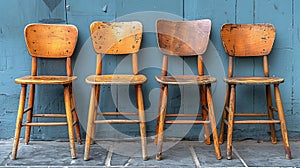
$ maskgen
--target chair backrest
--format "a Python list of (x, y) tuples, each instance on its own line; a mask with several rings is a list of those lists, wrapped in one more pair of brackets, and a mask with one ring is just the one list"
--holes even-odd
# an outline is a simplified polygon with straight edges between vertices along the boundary
[(272, 48), (275, 38), (275, 27), (271, 24), (224, 24), (221, 29), (221, 36), (222, 40), (226, 53), (230, 56), (266, 56), (271, 52)]
[(93, 22), (90, 26), (91, 39), (92, 39), (94, 49), (96, 53), (101, 54), (130, 54), (135, 53), (139, 51), (142, 38), (142, 33), (143, 29), (141, 23), (136, 21), (131, 21), (133, 22)]
[(102, 54), (111, 54), (115, 55), (122, 54), (132, 54), (132, 66), (133, 74), (138, 74), (138, 62), (137, 53), (140, 48), (142, 37), (143, 28), (141, 23), (136, 21), (132, 21), (130, 22), (93, 22), (90, 26), (90, 32), (94, 50), (97, 54), (96, 71), (96, 75), (102, 74)]
[(275, 38), (275, 27), (271, 24), (224, 24), (221, 29), (221, 36), (224, 48), (229, 57), (228, 70), (228, 77), (233, 77), (233, 57), (252, 57), (263, 56), (263, 60), (264, 76), (269, 76), (268, 59), (268, 54), (271, 52)]
[(209, 40), (210, 33), (211, 29), (211, 21), (207, 19), (202, 20), (186, 21), (176, 21), (162, 20), (158, 20), (156, 24), (157, 38), (159, 47), (162, 53), (166, 55), (183, 56), (190, 56), (201, 55), (205, 53)]
[(29, 53), (32, 57), (32, 66), (31, 75), (37, 75), (37, 58), (66, 58), (66, 72), (68, 76), (72, 76), (72, 66), (71, 57), (75, 49), (78, 37), (78, 31), (77, 27), (73, 25), (59, 24), (30, 24), (25, 27), (24, 34), (26, 45)]
[(50, 58), (64, 58), (71, 57), (74, 51), (77, 41), (78, 35), (78, 31), (76, 27), (72, 25), (58, 24), (30, 24), (25, 27), (24, 34), (27, 47), (28, 51), (30, 55), (35, 57)]

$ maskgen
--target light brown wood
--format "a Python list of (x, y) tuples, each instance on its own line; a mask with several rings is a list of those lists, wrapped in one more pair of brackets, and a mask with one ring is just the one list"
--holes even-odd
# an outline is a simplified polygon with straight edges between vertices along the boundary
[(135, 53), (139, 51), (141, 41), (142, 37), (142, 30), (143, 32), (142, 24), (139, 22), (131, 21), (133, 22), (93, 22), (90, 26), (90, 31), (93, 44), (95, 52), (97, 53), (106, 54), (126, 54)]
[(98, 113), (97, 114), (97, 115), (110, 116), (117, 116), (124, 115), (122, 116), (130, 115), (135, 116), (133, 115), (138, 115), (138, 113), (136, 112), (100, 112)]
[(164, 124), (208, 124), (211, 122), (209, 121), (194, 120), (168, 120), (164, 122), (166, 123)]
[[(202, 56), (206, 51), (209, 39), (211, 28), (211, 21), (207, 19), (204, 20), (182, 21), (158, 20), (156, 25), (158, 44), (160, 50), (163, 56), (162, 67), (162, 72), (161, 76), (156, 76), (156, 81), (161, 84), (160, 95), (160, 99), (156, 127), (156, 136), (154, 142), (156, 145), (156, 160), (162, 160), (162, 149), (164, 133), (164, 124), (204, 124), (204, 131), (206, 142), (206, 144), (210, 144), (210, 138), (209, 125), (211, 126), (215, 148), (216, 158), (221, 160), (221, 156), (216, 127), (216, 122), (211, 120), (215, 120), (214, 114), (209, 113), (214, 113), (212, 100), (209, 89), (211, 84), (216, 82), (216, 78), (204, 74), (204, 68)], [(200, 88), (201, 109), (201, 114), (197, 114), (193, 113), (189, 114), (166, 114), (168, 94), (168, 85), (198, 85)], [(187, 75), (167, 76), (168, 68), (168, 56), (197, 56), (197, 65), (198, 75)], [(202, 118), (190, 119), (186, 117), (197, 116)], [(173, 117), (177, 117), (175, 121)], [(184, 117), (184, 119), (180, 118)]]
[(78, 35), (78, 31), (76, 27), (72, 25), (54, 24), (29, 24), (25, 29), (24, 34), (27, 47), (30, 54), (32, 56), (47, 58), (60, 58), (71, 57), (74, 51), (76, 44)]
[[(273, 113), (274, 109), (272, 103), (271, 87), (270, 85), (266, 85), (266, 94), (267, 102), (268, 116), (269, 120), (273, 120), (274, 119), (274, 115)], [(274, 144), (278, 143), (277, 142), (276, 136), (275, 125), (273, 124), (269, 124), (270, 128), (271, 138), (271, 142)]]
[(96, 118), (95, 118), (97, 110), (98, 103), (98, 99), (96, 99), (96, 86), (94, 85), (92, 85), (90, 100), (88, 116), (87, 128), (86, 135), (85, 145), (84, 160), (89, 160), (90, 148), (91, 142), (94, 137), (92, 136), (94, 136), (95, 122), (94, 122)]
[(22, 126), (67, 126), (67, 122), (46, 122), (44, 123), (40, 122), (38, 123), (23, 123)]
[(282, 107), (282, 102), (280, 94), (279, 86), (276, 83), (274, 86), (275, 99), (278, 110), (278, 115), (280, 122), (280, 126), (282, 134), (282, 136), (284, 147), (286, 158), (287, 159), (292, 159), (292, 157), (289, 143), (288, 139), (288, 135), (286, 126), (286, 122), (284, 114), (283, 105)]
[(155, 77), (158, 82), (163, 84), (176, 85), (201, 85), (214, 83), (216, 82), (216, 78), (209, 76), (191, 76), (185, 75), (187, 76), (157, 76)]
[(230, 84), (251, 85), (264, 85), (277, 84), (285, 82), (283, 78), (272, 77), (268, 77), (252, 76), (238, 76), (240, 77), (224, 78), (224, 80), (225, 82)]
[[(220, 143), (223, 143), (225, 128), (225, 124), (227, 124), (227, 159), (232, 159), (232, 137), (234, 124), (269, 124), (271, 135), (271, 142), (276, 145), (277, 141), (276, 139), (275, 124), (280, 124), (287, 159), (291, 159), (291, 155), (284, 116), (278, 85), (284, 82), (284, 78), (273, 77), (269, 77), (269, 72), (268, 55), (271, 51), (275, 38), (275, 29), (273, 25), (269, 24), (226, 24), (222, 26), (221, 32), (221, 36), (224, 48), (229, 57), (228, 66), (228, 77), (223, 79), (228, 85), (227, 87), (222, 119), (220, 133)], [(266, 114), (248, 113), (235, 113), (236, 99), (236, 85), (266, 85), (266, 92), (267, 112)], [(234, 76), (233, 73), (238, 71), (238, 69), (233, 69), (234, 65), (233, 58), (242, 57), (256, 57), (258, 56), (262, 57), (263, 61), (263, 72), (264, 76)], [(276, 107), (273, 107), (272, 102), (271, 85), (274, 85), (274, 89), (276, 102)], [(245, 119), (245, 117), (264, 117), (268, 119), (256, 119)], [(279, 120), (275, 120), (273, 112), (278, 111)], [(244, 117), (243, 120), (237, 120), (236, 117)]]
[[(138, 51), (139, 51), (142, 38), (142, 24), (139, 22), (132, 21), (134, 22), (93, 22), (90, 26), (90, 32), (94, 50), (97, 55), (96, 68), (96, 74), (86, 77), (86, 83), (90, 84), (92, 88), (89, 111), (89, 114), (87, 126), (86, 143), (84, 156), (84, 160), (88, 160), (90, 152), (90, 144), (93, 143), (93, 139), (96, 131), (96, 124), (139, 124), (140, 128), (142, 152), (142, 156), (144, 160), (148, 159), (147, 143), (146, 138), (146, 129), (142, 91), (142, 86), (147, 80), (146, 76), (138, 74)], [(98, 104), (99, 106), (100, 85), (134, 85), (135, 87), (137, 104), (138, 112), (97, 112)], [(127, 54), (132, 55), (132, 74), (102, 74), (102, 54), (111, 55)], [(125, 115), (138, 115), (138, 120), (128, 119), (97, 119), (97, 115), (110, 115), (114, 116)]]
[(221, 34), (222, 40), (225, 50), (229, 56), (264, 56), (269, 54), (272, 48), (275, 37), (275, 27), (270, 24), (224, 24), (221, 29)]
[(213, 102), (212, 98), (210, 85), (207, 85), (206, 91), (207, 101), (207, 105), (209, 110), (208, 115), (209, 113), (209, 120), (211, 124), (211, 128), (214, 141), (214, 146), (216, 157), (219, 161), (222, 157), (218, 138), (217, 127), (215, 117), (214, 111)]
[(33, 114), (32, 117), (40, 117), (55, 118), (65, 118), (66, 116), (66, 114)]
[(160, 49), (163, 54), (167, 55), (184, 56), (188, 56), (201, 55), (205, 53), (208, 44), (211, 28), (211, 22), (208, 18), (203, 20), (185, 21), (176, 21), (162, 20), (158, 20), (156, 24), (156, 29), (158, 40), (158, 44)]
[(102, 84), (109, 85), (107, 84), (114, 85), (127, 85), (132, 84), (130, 85), (142, 84), (146, 82), (147, 80), (146, 76), (142, 75), (126, 75), (118, 74), (115, 74), (111, 75), (93, 75), (89, 76), (86, 78), (86, 82), (89, 84)]
[[(72, 66), (71, 57), (75, 49), (78, 35), (78, 31), (76, 27), (72, 25), (58, 24), (30, 24), (25, 27), (24, 33), (26, 45), (29, 53), (32, 57), (31, 75), (15, 79), (15, 82), (22, 85), (19, 107), (18, 116), (16, 123), (15, 142), (14, 142), (12, 159), (16, 159), (21, 126), (26, 126), (25, 138), (25, 142), (27, 145), (30, 139), (31, 126), (57, 126), (68, 125), (68, 129), (71, 149), (71, 157), (76, 159), (76, 154), (74, 142), (73, 125), (75, 126), (77, 140), (81, 142), (81, 137), (79, 127), (79, 122), (75, 108), (75, 102), (73, 102), (72, 83), (77, 77), (72, 76)], [(34, 101), (35, 95), (35, 85), (39, 84), (56, 85), (64, 85), (64, 96), (65, 100), (66, 114), (33, 114)], [(37, 76), (38, 69), (37, 65), (38, 58), (51, 58), (49, 59), (58, 58), (66, 58), (66, 76), (53, 76), (49, 75), (41, 76)], [(66, 118), (68, 122), (51, 122), (43, 123), (38, 121), (36, 122), (32, 122), (32, 117), (61, 118)], [(26, 98), (26, 94), (23, 95), (26, 90), (27, 84), (31, 85), (28, 97), (28, 109), (24, 110), (24, 105)], [(26, 122), (22, 124), (22, 118), (25, 113), (27, 113)], [(72, 121), (74, 116), (74, 122)]]
[(74, 139), (73, 122), (71, 102), (70, 91), (69, 89), (70, 85), (64, 85), (64, 96), (65, 108), (67, 121), (68, 127), (68, 131), (70, 146), (71, 152), (71, 156), (74, 160), (76, 157), (76, 153)]
[(232, 159), (232, 138), (234, 123), (235, 104), (236, 100), (236, 90), (235, 85), (229, 85), (230, 89), (229, 107), (228, 114), (228, 121), (227, 126), (228, 124), (227, 135), (227, 144), (226, 149), (227, 153), (227, 159), (230, 160)]
[(16, 122), (16, 126), (14, 139), (12, 151), (11, 158), (13, 160), (15, 160), (17, 155), (19, 141), (20, 137), (20, 133), (22, 125), (23, 114), (25, 103), (26, 95), (27, 85), (21, 85), (22, 87), (20, 95), (19, 105), (18, 109), (18, 113)]
[(77, 77), (75, 76), (70, 77), (66, 76), (26, 76), (19, 78), (15, 79), (15, 83), (22, 84), (69, 84), (74, 81)]
[(143, 160), (148, 160), (147, 140), (145, 139), (147, 138), (146, 131), (146, 123), (144, 111), (144, 107), (142, 91), (142, 85), (136, 85), (135, 88), (136, 92), (136, 96), (138, 109), (138, 114), (140, 125), (140, 132), (142, 148), (142, 152)]

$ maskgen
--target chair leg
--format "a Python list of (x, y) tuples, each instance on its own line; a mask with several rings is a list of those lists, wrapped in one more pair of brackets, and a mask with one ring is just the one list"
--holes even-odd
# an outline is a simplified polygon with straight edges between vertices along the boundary
[[(95, 102), (96, 100), (95, 104), (96, 103), (95, 107), (94, 111), (95, 110), (94, 114), (93, 118), (94, 116), (93, 120), (94, 122), (97, 118), (98, 107), (99, 103), (100, 91), (101, 86), (99, 85), (95, 85)], [(95, 140), (94, 139), (96, 131), (96, 124), (94, 124), (92, 128), (91, 136), (92, 140), (91, 138), (91, 144), (95, 144)]]
[(213, 104), (212, 97), (210, 89), (210, 88), (209, 84), (207, 88), (206, 87), (207, 102), (209, 118), (211, 126), (212, 133), (213, 137), (214, 147), (216, 155), (216, 157), (219, 161), (222, 158), (220, 148), (218, 137), (217, 129), (216, 126), (216, 122), (215, 117)]
[(156, 120), (156, 135), (154, 140), (154, 144), (157, 144), (157, 140), (158, 130), (159, 125), (160, 111), (161, 104), (162, 100), (163, 90), (163, 85), (161, 85), (160, 90), (160, 94), (159, 103), (158, 108), (159, 106), (158, 110), (158, 114)]
[(71, 103), (71, 96), (69, 90), (70, 85), (64, 85), (64, 95), (65, 107), (67, 120), (68, 128), (69, 139), (71, 152), (71, 156), (74, 160), (76, 157), (76, 153), (74, 139), (73, 122), (72, 114)]
[(13, 146), (12, 152), (11, 159), (14, 160), (16, 159), (18, 147), (20, 135), (21, 128), (22, 126), (22, 122), (24, 110), (26, 95), (26, 93), (27, 85), (22, 85), (22, 89), (21, 90), (19, 103), (18, 112), (16, 123), (15, 136)]
[(229, 103), (230, 89), (229, 84), (226, 89), (226, 92), (224, 105), (223, 112), (222, 116), (220, 129), (219, 144), (223, 144), (224, 143), (224, 139), (225, 125), (225, 121), (227, 118), (227, 116), (228, 112), (226, 108), (228, 107)]
[[(26, 123), (31, 123), (32, 121), (32, 116), (34, 105), (35, 90), (35, 86), (36, 85), (32, 84), (31, 83), (30, 88), (28, 102), (28, 108), (30, 108), (30, 109), (27, 113)], [(25, 137), (25, 144), (28, 144), (30, 139), (31, 130), (31, 126), (26, 126)]]
[(71, 103), (72, 115), (75, 123), (74, 128), (75, 126), (75, 130), (77, 143), (82, 144), (82, 140), (80, 130), (80, 124), (77, 113), (76, 109), (76, 105), (74, 97), (72, 87), (72, 83), (70, 87), (69, 91), (70, 89)]
[(94, 137), (93, 137), (94, 135), (95, 123), (94, 123), (97, 110), (98, 102), (97, 95), (100, 95), (98, 94), (97, 93), (97, 87), (100, 87), (98, 86), (92, 85), (90, 101), (88, 117), (87, 129), (86, 136), (85, 149), (84, 156), (84, 160), (89, 160), (90, 148), (91, 142)]
[(281, 129), (282, 135), (284, 146), (285, 151), (286, 155), (286, 159), (292, 159), (290, 148), (289, 142), (288, 139), (288, 135), (286, 126), (286, 122), (284, 114), (284, 110), (283, 110), (281, 98), (280, 93), (279, 87), (278, 85), (274, 85), (275, 98), (278, 111), (278, 115), (280, 122)]
[(162, 87), (163, 92), (161, 100), (161, 105), (159, 109), (159, 114), (158, 129), (157, 136), (156, 134), (157, 140), (156, 156), (156, 160), (161, 160), (162, 158), (162, 146), (163, 142), (164, 126), (165, 119), (166, 113), (167, 102), (168, 90), (168, 86), (166, 85)]
[[(201, 85), (200, 88), (200, 98), (202, 110), (202, 120), (205, 121), (207, 120), (207, 117), (208, 113), (206, 109), (205, 108), (207, 104), (206, 93), (206, 87), (203, 85)], [(204, 124), (204, 128), (205, 142), (207, 145), (211, 144), (210, 138), (210, 134), (208, 124)]]
[(140, 132), (141, 136), (142, 152), (143, 160), (148, 160), (148, 156), (147, 143), (146, 129), (144, 107), (142, 92), (142, 88), (141, 85), (137, 85), (135, 86), (137, 97), (136, 96), (137, 101), (138, 113), (140, 124)]
[(231, 85), (230, 94), (229, 106), (228, 119), (228, 123), (227, 140), (227, 159), (230, 160), (232, 159), (232, 138), (234, 123), (234, 117), (236, 96), (235, 85)]
[[(272, 104), (271, 89), (270, 85), (267, 85), (266, 88), (267, 105), (268, 111), (268, 116), (269, 120), (273, 120), (274, 117), (272, 108)], [(277, 143), (275, 129), (275, 125), (273, 124), (269, 124), (270, 128), (271, 136), (271, 140), (272, 144), (276, 144)]]

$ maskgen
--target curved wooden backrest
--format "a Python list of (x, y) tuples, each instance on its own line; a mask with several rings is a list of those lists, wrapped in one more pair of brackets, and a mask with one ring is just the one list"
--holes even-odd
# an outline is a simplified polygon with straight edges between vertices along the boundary
[(211, 22), (208, 18), (203, 20), (187, 21), (178, 21), (158, 20), (156, 24), (156, 28), (157, 34), (158, 44), (161, 52), (166, 55), (185, 56), (201, 55), (205, 53), (208, 44), (211, 28)]
[(24, 34), (27, 47), (28, 51), (31, 56), (46, 58), (62, 58), (71, 57), (74, 51), (77, 41), (78, 36), (78, 32), (77, 28), (73, 25), (57, 24), (30, 24), (25, 27)]
[(93, 46), (96, 53), (101, 54), (128, 54), (135, 53), (139, 51), (142, 38), (142, 33), (143, 29), (141, 23), (136, 21), (131, 21), (133, 22), (93, 22), (90, 26), (90, 30)]
[(221, 36), (224, 48), (226, 52), (229, 56), (263, 56), (267, 55), (271, 52), (272, 48), (275, 38), (275, 27), (271, 24), (224, 24), (221, 29)]

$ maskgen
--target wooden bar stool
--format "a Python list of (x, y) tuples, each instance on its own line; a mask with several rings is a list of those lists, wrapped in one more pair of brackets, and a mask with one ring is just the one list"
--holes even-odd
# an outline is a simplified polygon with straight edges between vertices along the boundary
[[(274, 124), (280, 124), (286, 157), (287, 159), (291, 159), (291, 153), (289, 144), (285, 118), (279, 88), (279, 84), (284, 82), (284, 78), (269, 77), (268, 58), (269, 53), (271, 52), (275, 37), (275, 29), (273, 25), (269, 24), (226, 24), (222, 26), (221, 32), (221, 36), (224, 48), (229, 57), (228, 72), (228, 77), (223, 80), (229, 85), (227, 87), (223, 113), (220, 134), (220, 143), (223, 143), (225, 126), (227, 123), (227, 159), (232, 159), (232, 137), (234, 124), (269, 124), (271, 132), (271, 140), (273, 144), (277, 143)], [(255, 113), (235, 113), (236, 99), (236, 85), (266, 85), (266, 90), (267, 114)], [(233, 58), (242, 58), (244, 57), (263, 57), (263, 62), (264, 76), (233, 76)], [(268, 118), (264, 120), (261, 119), (257, 120), (236, 120), (235, 117), (262, 117), (264, 116)], [(274, 90), (276, 103), (276, 107), (272, 106), (271, 84), (274, 86)], [(274, 111), (277, 111), (279, 120), (274, 119)]]
[[(156, 76), (156, 80), (161, 84), (160, 99), (156, 129), (156, 136), (155, 143), (157, 144), (156, 157), (157, 161), (162, 159), (162, 149), (164, 129), (164, 124), (204, 124), (205, 135), (207, 144), (210, 144), (209, 133), (209, 126), (210, 124), (213, 137), (216, 158), (221, 160), (220, 146), (219, 146), (212, 97), (210, 89), (211, 88), (211, 84), (216, 82), (215, 78), (208, 75), (204, 75), (204, 67), (202, 59), (202, 56), (206, 51), (209, 39), (211, 28), (211, 21), (207, 19), (206, 20), (184, 21), (178, 21), (158, 20), (156, 24), (158, 43), (160, 50), (163, 55), (162, 68), (162, 76)], [(197, 113), (191, 114), (168, 114), (166, 113), (168, 94), (168, 85), (196, 85), (200, 91), (200, 96), (202, 111), (201, 115)], [(197, 56), (198, 70), (198, 75), (167, 76), (168, 70), (168, 56)], [(203, 117), (197, 120), (197, 118), (191, 120), (185, 119), (189, 117)], [(178, 120), (171, 119), (172, 117), (185, 118)]]
[[(81, 139), (79, 126), (79, 122), (76, 111), (74, 98), (72, 90), (72, 82), (77, 78), (72, 75), (72, 67), (71, 58), (77, 42), (78, 32), (77, 28), (72, 25), (44, 24), (30, 24), (25, 27), (24, 34), (27, 48), (29, 53), (32, 57), (32, 63), (31, 76), (26, 76), (15, 79), (16, 83), (21, 85), (22, 87), (20, 95), (20, 99), (16, 124), (15, 137), (12, 152), (11, 159), (16, 159), (20, 135), (21, 127), (26, 125), (25, 139), (25, 143), (28, 144), (30, 138), (31, 126), (61, 126), (68, 125), (68, 131), (72, 158), (76, 158), (76, 154), (74, 140), (74, 135), (73, 126), (75, 127), (77, 140), (81, 144)], [(64, 89), (64, 98), (66, 114), (33, 114), (35, 91), (35, 85), (63, 85)], [(67, 76), (44, 76), (38, 75), (37, 58), (50, 59), (66, 59), (66, 68)], [(32, 117), (59, 118), (66, 118), (68, 122), (32, 122)], [(30, 85), (30, 88), (28, 98), (28, 107), (26, 110), (25, 108), (27, 85)], [(26, 122), (23, 122), (23, 115), (27, 113)]]
[[(144, 160), (148, 159), (147, 152), (146, 129), (143, 100), (142, 91), (142, 84), (146, 82), (147, 78), (143, 75), (138, 74), (138, 51), (139, 51), (142, 38), (142, 24), (139, 22), (132, 21), (134, 22), (93, 22), (90, 27), (91, 37), (94, 49), (97, 55), (96, 68), (96, 74), (87, 77), (86, 82), (92, 86), (88, 119), (84, 160), (88, 160), (90, 152), (90, 144), (94, 137), (96, 126), (96, 124), (140, 124), (140, 130), (142, 149), (142, 156)], [(100, 95), (100, 85), (134, 85), (138, 112), (98, 112), (99, 99)], [(127, 54), (132, 55), (132, 68), (133, 74), (102, 74), (102, 54), (114, 55)], [(106, 116), (129, 116), (137, 115), (139, 119), (97, 119), (97, 115)]]

